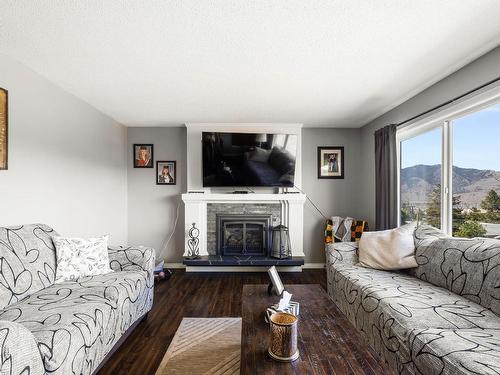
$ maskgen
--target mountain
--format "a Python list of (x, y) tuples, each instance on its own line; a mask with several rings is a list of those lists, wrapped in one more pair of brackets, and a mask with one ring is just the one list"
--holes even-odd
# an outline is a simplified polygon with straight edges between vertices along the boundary
[[(453, 193), (455, 196), (459, 195), (463, 208), (480, 207), (481, 202), (489, 191), (493, 189), (500, 193), (500, 171), (488, 170), (483, 170), (453, 166)], [(401, 170), (401, 203), (410, 202), (419, 208), (424, 209), (429, 201), (432, 190), (441, 183), (441, 165), (415, 165)]]

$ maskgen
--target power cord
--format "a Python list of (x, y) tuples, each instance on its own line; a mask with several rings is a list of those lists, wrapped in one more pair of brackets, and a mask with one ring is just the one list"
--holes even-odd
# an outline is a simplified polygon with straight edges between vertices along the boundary
[(295, 185), (294, 184), (294, 188), (295, 188), (305, 195), (307, 200), (308, 200), (315, 209), (322, 215), (325, 220), (329, 220), (328, 219), (323, 213), (314, 203), (304, 191), (299, 188)]
[[(160, 256), (161, 261), (158, 265), (163, 262), (163, 252), (168, 250), (168, 246), (175, 232), (179, 216), (179, 208), (180, 210), (181, 201), (179, 201), (176, 208), (176, 216), (174, 221), (174, 225), (171, 233), (166, 242), (164, 241), (161, 247)], [(171, 270), (167, 272), (171, 273)]]

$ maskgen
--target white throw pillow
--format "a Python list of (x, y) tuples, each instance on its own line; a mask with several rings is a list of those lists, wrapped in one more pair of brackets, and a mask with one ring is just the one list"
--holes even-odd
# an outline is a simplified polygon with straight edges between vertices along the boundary
[(395, 229), (371, 232), (364, 232), (361, 237), (359, 244), (359, 263), (361, 266), (383, 270), (397, 270), (417, 267), (417, 263), (415, 257), (415, 249), (413, 235), (415, 229), (415, 225), (410, 224)]
[(56, 249), (57, 265), (55, 283), (67, 281), (75, 281), (81, 277), (86, 276), (99, 275), (114, 272), (110, 269), (108, 251), (108, 242), (109, 236), (107, 235), (101, 237), (85, 239), (79, 238), (55, 237), (52, 238)]

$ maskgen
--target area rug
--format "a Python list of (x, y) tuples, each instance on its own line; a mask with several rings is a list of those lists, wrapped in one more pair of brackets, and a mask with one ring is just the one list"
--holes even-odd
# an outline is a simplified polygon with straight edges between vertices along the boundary
[(241, 329), (242, 323), (241, 318), (184, 318), (181, 323), (155, 375), (199, 374), (214, 375), (227, 375), (240, 374), (241, 336)]

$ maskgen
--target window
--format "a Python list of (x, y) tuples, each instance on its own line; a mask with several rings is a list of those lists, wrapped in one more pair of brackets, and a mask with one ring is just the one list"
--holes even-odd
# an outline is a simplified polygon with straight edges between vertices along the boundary
[(453, 169), (452, 192), (453, 192), (452, 229), (453, 235), (464, 237), (491, 237), (500, 236), (500, 104), (499, 104), (452, 121)]
[(404, 224), (416, 221), (417, 219), (439, 228), (441, 227), (441, 145), (442, 134), (440, 127), (401, 142), (400, 200), (401, 212), (401, 223)]
[(461, 110), (454, 108), (447, 116), (442, 114), (425, 122), (398, 131), (400, 168), (399, 178), (400, 184), (399, 198), (401, 218), (399, 223), (404, 224), (418, 220), (439, 228), (452, 235), (463, 237), (500, 237), (500, 148), (500, 104), (493, 104), (493, 99), (474, 106), (469, 105)]

